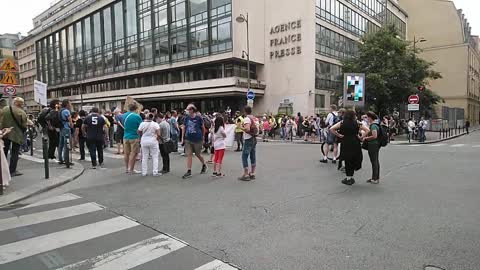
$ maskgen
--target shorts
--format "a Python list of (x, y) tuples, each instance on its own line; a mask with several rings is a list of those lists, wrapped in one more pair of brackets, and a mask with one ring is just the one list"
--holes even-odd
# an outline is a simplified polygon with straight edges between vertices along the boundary
[(124, 134), (124, 130), (120, 128), (119, 130), (118, 128), (115, 134), (115, 142), (118, 143), (123, 143), (124, 139), (123, 140)]
[(124, 139), (124, 151), (125, 155), (138, 154), (140, 149), (140, 140), (138, 139)]
[(337, 143), (336, 141), (336, 137), (335, 134), (331, 133), (333, 132), (328, 131), (326, 142), (326, 144), (330, 145), (334, 145), (333, 144)]
[(193, 155), (193, 153), (197, 154), (201, 154), (202, 149), (203, 145), (202, 141), (198, 142), (191, 142), (187, 140), (185, 140), (185, 144), (184, 149), (185, 149), (185, 153), (187, 156), (192, 155)]
[(224, 155), (225, 153), (225, 149), (221, 149), (219, 150), (215, 150), (214, 157), (214, 163), (217, 164), (222, 164)]

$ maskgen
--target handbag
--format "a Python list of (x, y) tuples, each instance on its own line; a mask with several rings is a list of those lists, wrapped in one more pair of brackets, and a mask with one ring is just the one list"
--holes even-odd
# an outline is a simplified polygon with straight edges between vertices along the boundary
[(368, 150), (368, 141), (364, 140), (362, 144), (362, 149), (367, 150)]
[(165, 149), (167, 153), (171, 153), (175, 151), (175, 146), (173, 141), (171, 140), (170, 140), (164, 143), (164, 145)]

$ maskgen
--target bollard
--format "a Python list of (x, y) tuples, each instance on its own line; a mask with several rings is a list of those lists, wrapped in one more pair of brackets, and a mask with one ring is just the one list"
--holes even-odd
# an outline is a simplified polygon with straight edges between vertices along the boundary
[(30, 155), (33, 156), (33, 127), (30, 127), (29, 129), (30, 145)]
[(65, 142), (66, 141), (64, 156), (65, 162), (67, 168), (70, 168), (70, 135), (66, 138)]
[(42, 132), (42, 147), (44, 163), (45, 177), (45, 179), (49, 179), (49, 166), (48, 147), (48, 136), (44, 133), (46, 132)]

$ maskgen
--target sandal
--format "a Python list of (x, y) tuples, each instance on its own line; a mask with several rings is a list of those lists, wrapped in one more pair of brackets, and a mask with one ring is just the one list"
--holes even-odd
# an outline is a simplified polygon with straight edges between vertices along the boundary
[(242, 175), (244, 176), (239, 177), (238, 180), (243, 181), (251, 181), (251, 178), (248, 176)]
[(253, 174), (249, 174), (249, 176), (251, 180), (255, 180), (256, 178), (257, 177)]

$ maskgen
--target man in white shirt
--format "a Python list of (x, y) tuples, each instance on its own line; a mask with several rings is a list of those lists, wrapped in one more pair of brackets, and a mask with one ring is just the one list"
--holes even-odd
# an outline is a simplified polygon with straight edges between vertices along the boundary
[(412, 138), (412, 136), (414, 132), (415, 126), (416, 128), (415, 122), (411, 119), (410, 118), (407, 124), (408, 132), (408, 137), (409, 143)]
[(419, 142), (425, 142), (426, 138), (425, 133), (428, 126), (428, 122), (426, 121), (424, 117), (422, 117), (420, 122), (419, 123)]
[[(328, 153), (329, 155), (331, 145), (335, 146), (334, 147), (332, 164), (336, 164), (336, 158), (338, 155), (338, 144), (336, 141), (336, 136), (332, 133), (329, 130), (327, 133), (327, 137), (326, 142), (324, 145), (323, 151), (324, 155), (323, 159), (320, 160), (321, 163), (327, 163), (328, 161)], [(332, 104), (330, 107), (330, 112), (327, 116), (326, 121), (327, 126), (327, 130), (329, 129), (339, 121), (339, 118), (336, 105)]]

